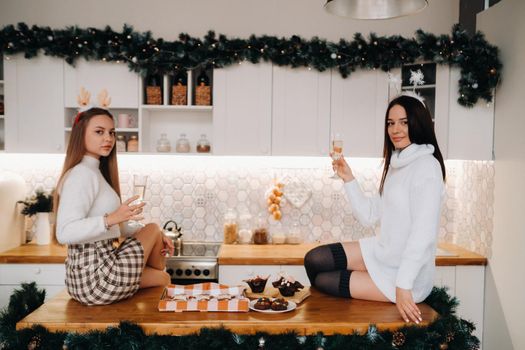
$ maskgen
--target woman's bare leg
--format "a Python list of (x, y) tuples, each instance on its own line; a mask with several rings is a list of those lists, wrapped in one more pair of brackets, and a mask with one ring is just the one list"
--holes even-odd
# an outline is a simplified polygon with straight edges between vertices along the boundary
[(389, 302), (390, 300), (380, 291), (372, 280), (368, 272), (366, 271), (352, 271), (350, 279), (350, 293), (353, 299), (358, 299), (374, 301)]
[(165, 272), (151, 267), (145, 266), (142, 274), (139, 288), (146, 288), (158, 286), (165, 286), (170, 284), (171, 280), (169, 274)]
[(165, 257), (161, 253), (162, 248), (163, 250), (162, 232), (157, 224), (150, 223), (136, 233), (134, 237), (139, 240), (142, 245), (144, 249), (144, 257), (145, 265), (158, 270), (164, 270), (166, 265), (166, 261)]
[(354, 271), (367, 271), (362, 255), (359, 243), (358, 241), (354, 241), (350, 242), (346, 242), (342, 243), (347, 259), (347, 269)]

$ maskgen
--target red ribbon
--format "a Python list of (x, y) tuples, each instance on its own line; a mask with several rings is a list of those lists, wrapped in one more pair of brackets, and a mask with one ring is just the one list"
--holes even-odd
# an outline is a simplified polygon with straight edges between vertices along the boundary
[(76, 116), (74, 121), (73, 126), (75, 126), (79, 121), (82, 114), (82, 112), (79, 112)]

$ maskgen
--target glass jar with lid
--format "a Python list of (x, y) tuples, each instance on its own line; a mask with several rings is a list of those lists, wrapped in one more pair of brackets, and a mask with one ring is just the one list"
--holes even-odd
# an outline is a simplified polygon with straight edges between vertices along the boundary
[(275, 220), (272, 224), (271, 229), (271, 239), (273, 244), (282, 244), (286, 243), (286, 235), (283, 230), (283, 228), (280, 221)]
[(210, 143), (207, 138), (206, 135), (207, 134), (201, 134), (201, 136), (199, 140), (197, 142), (196, 151), (199, 153), (209, 153), (211, 149)]
[(252, 228), (252, 217), (250, 213), (247, 212), (243, 213), (239, 216), (239, 223), (238, 242), (242, 244), (250, 244), (252, 241), (252, 237), (253, 233)]
[(126, 143), (124, 135), (117, 135), (116, 145), (117, 151), (118, 152), (126, 152)]
[(223, 240), (225, 244), (234, 244), (237, 240), (238, 229), (237, 216), (236, 212), (232, 209), (228, 209), (224, 216), (223, 229), (224, 236)]
[(176, 147), (176, 152), (181, 153), (189, 153), (190, 151), (190, 144), (188, 139), (187, 138), (185, 133), (181, 133), (179, 139), (177, 140)]
[(303, 242), (303, 238), (299, 224), (300, 223), (295, 222), (292, 226), (288, 234), (287, 239), (287, 243), (292, 244), (299, 244)]
[(127, 151), (130, 152), (138, 152), (138, 136), (136, 135), (132, 135), (128, 141), (127, 146)]
[(268, 222), (266, 216), (266, 215), (261, 213), (258, 218), (256, 226), (253, 232), (253, 242), (256, 244), (267, 244), (269, 240)]
[(156, 146), (157, 152), (170, 152), (171, 150), (171, 146), (170, 142), (167, 138), (167, 134), (165, 133), (161, 133), (161, 137), (157, 140), (157, 148)]

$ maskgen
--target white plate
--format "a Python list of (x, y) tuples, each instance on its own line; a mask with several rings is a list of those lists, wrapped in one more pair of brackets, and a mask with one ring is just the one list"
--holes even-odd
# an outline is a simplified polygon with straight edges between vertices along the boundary
[(256, 309), (254, 306), (257, 301), (258, 300), (253, 300), (251, 301), (250, 302), (249, 307), (251, 310), (263, 313), (268, 313), (272, 314), (277, 313), (282, 313), (291, 311), (295, 309), (297, 305), (296, 304), (296, 303), (292, 301), (288, 301), (288, 305), (286, 310), (270, 310), (272, 309), (264, 310)]

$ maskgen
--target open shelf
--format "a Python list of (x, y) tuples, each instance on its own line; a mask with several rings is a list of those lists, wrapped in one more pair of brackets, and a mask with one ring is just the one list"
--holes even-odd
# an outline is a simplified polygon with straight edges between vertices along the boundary
[(185, 105), (149, 105), (145, 104), (147, 105), (141, 105), (140, 108), (144, 110), (169, 110), (167, 111), (173, 110), (178, 111), (176, 110), (185, 111), (211, 111), (213, 110), (213, 106), (207, 106)]

